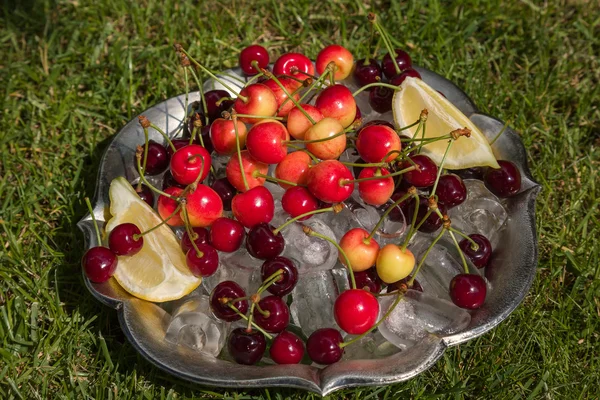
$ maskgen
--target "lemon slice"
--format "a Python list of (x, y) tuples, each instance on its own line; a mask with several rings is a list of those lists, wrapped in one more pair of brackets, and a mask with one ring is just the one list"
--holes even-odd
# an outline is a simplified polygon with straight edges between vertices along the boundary
[[(114, 276), (117, 281), (126, 291), (139, 298), (150, 301), (157, 302), (176, 300), (188, 294), (200, 285), (201, 279), (192, 274), (186, 264), (185, 256), (181, 249), (177, 238), (168, 225), (162, 225), (157, 229), (144, 235), (144, 243), (142, 249), (136, 254), (132, 256), (119, 256), (117, 269)], [(125, 178), (120, 177), (112, 180), (109, 191), (111, 217), (106, 226), (106, 231), (110, 232), (116, 226), (123, 223), (133, 223), (143, 232), (161, 223), (161, 219), (154, 210), (141, 199)]]
[[(500, 168), (486, 137), (465, 115), (443, 96), (420, 79), (407, 77), (401, 85), (401, 89), (394, 94), (392, 105), (394, 120), (398, 127), (408, 126), (418, 120), (422, 109), (428, 109), (428, 117), (426, 123), (425, 137), (432, 138), (447, 135), (453, 130), (466, 127), (471, 130), (471, 137), (462, 136), (457, 139), (450, 149), (444, 163), (444, 169), (460, 169), (481, 166)], [(423, 153), (428, 155), (436, 164), (440, 165), (448, 144), (448, 140), (441, 140), (422, 146)], [(416, 126), (407, 129), (408, 136), (413, 136), (417, 128)]]

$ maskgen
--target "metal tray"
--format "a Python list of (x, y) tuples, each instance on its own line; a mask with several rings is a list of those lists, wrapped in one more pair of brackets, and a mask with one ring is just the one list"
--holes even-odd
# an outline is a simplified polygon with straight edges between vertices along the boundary
[[(121, 327), (133, 346), (151, 363), (175, 376), (204, 385), (237, 388), (264, 387), (292, 387), (308, 390), (324, 395), (345, 387), (389, 384), (408, 380), (431, 367), (442, 355), (447, 347), (464, 342), (481, 335), (498, 325), (522, 302), (534, 279), (537, 261), (537, 238), (535, 226), (535, 199), (541, 188), (533, 179), (528, 168), (526, 152), (518, 133), (508, 128), (492, 146), (497, 158), (510, 160), (516, 163), (522, 175), (522, 188), (519, 194), (507, 200), (505, 204), (509, 216), (490, 264), (485, 273), (493, 289), (489, 294), (483, 307), (471, 313), (472, 318), (469, 326), (459, 333), (444, 337), (429, 335), (413, 347), (382, 360), (364, 360), (342, 361), (321, 369), (306, 365), (245, 366), (205, 356), (185, 346), (172, 344), (164, 340), (168, 314), (158, 305), (135, 298), (127, 293), (113, 280), (100, 284), (91, 283), (84, 275), (85, 284), (94, 297), (104, 304), (117, 310)], [(109, 199), (108, 192), (110, 182), (120, 175), (133, 182), (137, 177), (133, 162), (136, 145), (143, 142), (143, 132), (136, 117), (116, 135), (104, 154), (100, 166), (93, 205), (96, 219), (102, 224), (108, 216)], [(480, 113), (467, 95), (450, 81), (434, 73), (417, 67), (425, 82), (441, 92), (476, 124), (489, 139), (494, 138), (504, 125), (502, 121)], [(169, 99), (141, 113), (167, 132), (174, 132), (181, 126), (184, 115), (185, 95), (180, 95)], [(78, 224), (84, 235), (87, 249), (98, 245), (89, 213)], [(227, 70), (221, 77), (238, 90), (241, 84), (230, 75), (240, 76), (240, 70)], [(210, 81), (204, 86), (208, 90), (221, 86)], [(160, 134), (150, 130), (151, 138), (161, 142)], [(189, 94), (189, 101), (198, 100), (198, 92)]]

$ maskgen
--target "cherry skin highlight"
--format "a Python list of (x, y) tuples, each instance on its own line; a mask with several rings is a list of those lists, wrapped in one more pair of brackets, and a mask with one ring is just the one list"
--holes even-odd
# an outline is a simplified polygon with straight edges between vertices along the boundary
[(206, 149), (199, 145), (192, 144), (183, 147), (175, 152), (170, 163), (170, 170), (175, 180), (181, 184), (188, 185), (196, 181), (201, 182), (206, 178), (210, 170), (211, 163), (211, 159), (210, 155)]
[(276, 75), (290, 75), (300, 79), (304, 79), (315, 74), (315, 70), (312, 61), (304, 55), (299, 53), (286, 53), (279, 57), (275, 62), (273, 68), (273, 73)]

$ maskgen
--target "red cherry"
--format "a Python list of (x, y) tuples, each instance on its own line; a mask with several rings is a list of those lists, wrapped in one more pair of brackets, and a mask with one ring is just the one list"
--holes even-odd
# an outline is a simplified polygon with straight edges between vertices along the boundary
[(167, 152), (169, 153), (169, 157), (172, 157), (176, 151), (188, 145), (190, 140), (185, 138), (181, 138), (179, 139), (172, 139), (171, 142), (175, 148), (175, 150), (170, 146), (167, 147)]
[(82, 259), (82, 266), (89, 280), (96, 283), (102, 283), (108, 281), (115, 271), (117, 267), (118, 261), (117, 257), (109, 248), (98, 246), (90, 249), (85, 253)]
[(260, 223), (255, 225), (249, 230), (246, 242), (246, 248), (251, 255), (256, 258), (266, 260), (280, 255), (283, 251), (285, 244), (285, 242), (281, 232), (274, 233), (274, 227), (267, 223)]
[(280, 297), (290, 293), (294, 288), (298, 280), (298, 271), (293, 262), (286, 257), (276, 256), (264, 262), (261, 267), (261, 280), (264, 281), (278, 271), (282, 269), (283, 273), (278, 280), (267, 288), (267, 291)]
[[(287, 154), (281, 162), (277, 166), (275, 170), (275, 177), (286, 181), (295, 183), (298, 185), (306, 185), (308, 174), (311, 164), (311, 158), (305, 151), (296, 151)], [(281, 182), (277, 182), (283, 189), (288, 189), (294, 186)]]
[[(179, 204), (178, 202), (170, 198), (160, 194), (157, 203), (157, 210), (161, 218), (166, 221), (167, 224), (171, 226), (183, 226), (184, 222), (181, 216), (181, 213), (171, 216), (178, 206)], [(163, 190), (165, 193), (175, 197), (179, 197), (183, 191), (183, 189), (176, 187), (170, 187)]]
[(401, 142), (397, 133), (392, 129), (384, 125), (369, 125), (362, 128), (359, 133), (356, 143), (357, 150), (360, 156), (365, 162), (370, 163), (389, 162), (398, 156), (401, 149)]
[(334, 73), (334, 80), (343, 80), (349, 76), (353, 68), (354, 60), (352, 53), (342, 46), (334, 44), (326, 47), (319, 52), (316, 59), (316, 69), (319, 75), (322, 75), (330, 62), (334, 62), (337, 68)]
[[(222, 118), (218, 118), (210, 125), (210, 138), (215, 152), (222, 155), (230, 155), (235, 153), (237, 148), (234, 124), (233, 125), (233, 120), (227, 120)], [(241, 150), (246, 144), (247, 131), (244, 123), (238, 120), (237, 123), (237, 128), (240, 145)]]
[(337, 84), (328, 87), (320, 92), (316, 100), (315, 105), (324, 117), (330, 117), (339, 121), (344, 128), (348, 127), (354, 121), (356, 114), (356, 102), (350, 90), (345, 85)]
[(266, 331), (270, 333), (277, 333), (283, 331), (288, 326), (290, 317), (288, 307), (284, 301), (279, 296), (271, 295), (260, 300), (258, 304), (261, 310), (265, 311), (268, 315), (264, 315), (255, 308), (253, 314), (255, 322)]
[[(216, 317), (222, 320), (230, 322), (238, 320), (242, 318), (232, 309), (227, 305), (227, 301), (231, 301), (235, 299), (246, 297), (245, 291), (236, 283), (232, 281), (225, 281), (218, 284), (211, 293), (209, 302), (212, 310)], [(233, 304), (241, 314), (246, 314), (248, 310), (248, 300), (242, 300), (234, 303)]]
[(186, 263), (191, 272), (196, 276), (208, 277), (215, 273), (219, 265), (219, 260), (217, 251), (211, 246), (205, 243), (197, 245), (200, 255), (196, 251), (196, 249), (192, 248), (186, 253)]
[(252, 45), (243, 49), (240, 53), (239, 59), (239, 63), (240, 67), (245, 74), (250, 76), (255, 75), (259, 72), (252, 64), (254, 60), (257, 62), (259, 68), (266, 68), (269, 63), (269, 55), (267, 50), (263, 46), (257, 45)]
[(260, 162), (267, 164), (276, 164), (282, 161), (287, 154), (287, 147), (285, 143), (289, 138), (286, 128), (281, 122), (269, 120), (253, 126), (249, 131), (247, 136), (246, 145), (250, 155)]
[(135, 239), (135, 235), (139, 235), (142, 233), (134, 223), (123, 223), (118, 225), (110, 232), (108, 240), (110, 250), (120, 256), (129, 256), (137, 254), (142, 249), (144, 241), (142, 235)]
[(278, 364), (299, 364), (304, 355), (304, 345), (301, 339), (291, 332), (284, 330), (274, 339), (270, 348), (270, 358)]
[(367, 167), (362, 169), (358, 177), (360, 179), (380, 176), (382, 178), (360, 182), (358, 183), (360, 196), (365, 203), (376, 206), (386, 204), (394, 191), (394, 181), (392, 177), (387, 177), (390, 173), (386, 168)]
[[(209, 233), (207, 229), (202, 227), (195, 227), (191, 229), (197, 236), (194, 242), (197, 245), (203, 244), (208, 242)], [(181, 248), (183, 253), (187, 253), (193, 247), (192, 242), (188, 233), (186, 229), (181, 239)]]
[(459, 307), (467, 309), (476, 309), (481, 307), (485, 301), (486, 293), (487, 289), (485, 281), (481, 276), (472, 274), (459, 274), (452, 279), (450, 285), (450, 296), (453, 302)]
[(244, 193), (237, 194), (232, 201), (232, 211), (235, 218), (245, 227), (250, 228), (260, 223), (268, 223), (272, 220), (274, 213), (274, 200), (270, 191), (263, 186), (258, 186)]
[(410, 157), (413, 163), (405, 160), (402, 164), (402, 169), (407, 168), (415, 164), (419, 168), (403, 174), (403, 179), (408, 184), (420, 188), (425, 188), (433, 185), (437, 177), (438, 169), (436, 164), (426, 155), (418, 154)]
[(184, 185), (188, 185), (196, 181), (199, 175), (201, 176), (198, 182), (202, 182), (206, 177), (210, 171), (211, 161), (210, 155), (206, 149), (199, 145), (192, 144), (181, 148), (175, 152), (171, 160), (170, 167), (171, 172), (176, 181)]
[(209, 241), (215, 249), (225, 252), (233, 252), (239, 249), (245, 237), (245, 230), (242, 224), (235, 220), (223, 217), (215, 220), (212, 225), (209, 236)]
[[(250, 155), (250, 153), (246, 150), (242, 150), (241, 154), (243, 169), (249, 189), (252, 189), (264, 185), (265, 178), (253, 175), (256, 173), (266, 175), (268, 171), (268, 164), (260, 162)], [(229, 181), (238, 191), (242, 192), (246, 191), (240, 168), (239, 160), (237, 156), (232, 156), (228, 162), (226, 168), (226, 176)]]
[[(292, 94), (299, 86), (299, 82), (287, 77), (278, 78), (280, 85), (272, 79), (268, 80), (262, 83), (269, 87), (275, 95), (277, 102), (279, 111), (276, 116), (283, 117), (288, 115), (291, 109), (295, 106), (293, 100), (288, 100), (289, 96), (285, 92), (289, 93), (296, 102), (301, 98), (299, 93)], [(283, 90), (282, 85), (285, 89), (285, 91)]]
[(361, 334), (369, 330), (376, 323), (379, 312), (379, 304), (375, 296), (370, 292), (360, 289), (351, 289), (343, 292), (336, 300), (334, 306), (334, 316), (337, 323), (341, 329), (351, 334)]
[[(239, 114), (243, 114), (250, 115), (267, 117), (275, 115), (278, 107), (277, 100), (274, 93), (268, 87), (263, 84), (257, 83), (256, 83), (245, 86), (240, 92), (240, 97), (235, 101), (234, 106), (235, 111)], [(259, 122), (262, 118), (244, 117), (240, 117), (239, 120), (248, 123), (254, 123)]]
[(313, 332), (308, 339), (307, 344), (307, 351), (311, 359), (316, 363), (325, 365), (332, 364), (340, 360), (344, 351), (340, 346), (343, 342), (343, 338), (338, 330), (331, 328), (322, 328)]
[[(304, 187), (298, 186), (287, 189), (282, 198), (282, 208), (293, 218), (311, 211), (319, 209), (319, 201)], [(307, 216), (300, 219), (299, 221), (303, 221), (308, 219), (312, 216)]]
[(400, 71), (402, 71), (412, 66), (412, 62), (411, 58), (408, 53), (400, 49), (395, 49), (395, 60), (392, 59), (389, 53), (384, 56), (382, 63), (384, 73), (388, 79), (393, 77), (398, 74), (394, 65), (394, 60), (399, 67)]
[(299, 53), (286, 53), (279, 57), (275, 62), (273, 69), (273, 73), (276, 75), (290, 75), (302, 79), (314, 75), (314, 67), (312, 61), (304, 55)]
[(325, 160), (310, 168), (307, 183), (309, 191), (317, 198), (322, 201), (328, 203), (337, 203), (342, 202), (349, 198), (354, 189), (354, 183), (350, 183), (344, 184), (343, 182), (347, 180), (351, 181), (353, 178), (351, 171), (343, 164), (336, 160)]
[(187, 202), (186, 206), (190, 225), (194, 227), (205, 227), (209, 226), (218, 218), (222, 216), (223, 212), (223, 207), (221, 199), (217, 193), (207, 185), (199, 184), (195, 190), (186, 196)]

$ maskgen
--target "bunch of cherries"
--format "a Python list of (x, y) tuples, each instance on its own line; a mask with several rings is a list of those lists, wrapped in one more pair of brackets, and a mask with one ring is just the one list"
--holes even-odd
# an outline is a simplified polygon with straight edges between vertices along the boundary
[[(378, 224), (371, 232), (359, 227), (349, 230), (338, 242), (304, 226), (304, 233), (329, 241), (338, 249), (340, 262), (347, 267), (352, 288), (342, 293), (335, 301), (334, 316), (342, 331), (359, 336), (345, 343), (339, 330), (330, 328), (313, 331), (306, 344), (309, 357), (320, 365), (339, 361), (345, 347), (375, 329), (387, 316), (393, 307), (378, 321), (380, 295), (397, 295), (396, 304), (407, 289), (423, 290), (415, 278), (431, 248), (447, 233), (459, 249), (465, 272), (454, 277), (449, 285), (450, 297), (457, 306), (476, 310), (485, 302), (486, 284), (481, 275), (469, 274), (465, 255), (478, 269), (487, 266), (492, 250), (489, 240), (481, 234), (466, 235), (453, 227), (446, 211), (464, 202), (468, 193), (461, 177), (483, 179), (487, 187), (499, 197), (513, 196), (520, 190), (520, 172), (512, 162), (499, 160), (500, 169), (475, 168), (448, 174), (421, 151), (422, 146), (437, 140), (453, 141), (470, 134), (469, 129), (460, 129), (432, 139), (425, 137), (427, 110), (410, 126), (418, 126), (414, 136), (404, 136), (405, 127), (397, 127), (381, 119), (364, 124), (354, 97), (367, 90), (371, 107), (380, 113), (390, 110), (393, 93), (407, 77), (421, 78), (405, 51), (391, 48), (388, 35), (373, 15), (369, 20), (389, 50), (380, 64), (373, 56), (355, 62), (351, 52), (339, 45), (326, 46), (317, 56), (315, 64), (302, 53), (286, 53), (279, 57), (269, 71), (270, 56), (265, 48), (255, 44), (240, 51), (239, 66), (248, 79), (239, 94), (192, 57), (181, 45), (175, 45), (183, 66), (186, 90), (186, 113), (189, 73), (198, 84), (201, 100), (190, 105), (182, 138), (172, 139), (144, 116), (138, 117), (147, 140), (138, 147), (134, 161), (141, 177), (134, 187), (143, 200), (156, 207), (165, 225), (186, 227), (180, 243), (191, 273), (205, 277), (214, 274), (219, 265), (219, 252), (236, 252), (243, 244), (251, 256), (265, 261), (261, 266), (262, 284), (251, 296), (234, 281), (219, 282), (210, 295), (211, 309), (217, 318), (230, 322), (244, 318), (248, 325), (230, 332), (228, 350), (237, 363), (253, 364), (261, 359), (266, 349), (266, 339), (271, 339), (270, 356), (276, 363), (299, 363), (304, 355), (304, 342), (288, 329), (290, 311), (283, 298), (295, 288), (299, 273), (292, 260), (281, 256), (286, 244), (280, 231), (293, 223), (300, 223), (316, 214), (328, 212), (339, 213), (357, 185), (361, 200), (384, 211)], [(115, 271), (118, 256), (131, 256), (143, 248), (143, 234), (133, 223), (116, 226), (108, 236), (108, 247), (93, 247), (83, 257), (83, 265), (91, 282), (106, 282)], [(401, 221), (405, 215), (410, 228), (403, 243), (380, 246), (374, 238), (386, 218)], [(275, 209), (273, 195), (264, 185), (266, 180), (276, 182), (285, 190), (281, 207), (292, 217), (278, 228), (270, 225)], [(439, 232), (418, 264), (407, 245), (416, 232)], [(215, 176), (210, 164), (213, 153), (230, 156), (224, 176)], [(227, 90), (201, 91), (200, 71), (221, 83)], [(355, 163), (339, 161), (340, 156), (351, 146), (361, 158)], [(162, 188), (155, 188), (145, 177), (165, 172)], [(148, 139), (150, 128), (162, 133), (168, 147)], [(361, 88), (353, 93), (342, 82), (352, 78)], [(276, 165), (274, 176), (268, 174), (269, 165)], [(224, 211), (231, 211), (232, 218), (223, 216)], [(388, 293), (380, 293), (385, 283)]]

